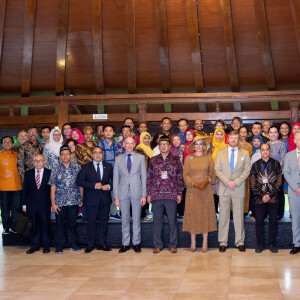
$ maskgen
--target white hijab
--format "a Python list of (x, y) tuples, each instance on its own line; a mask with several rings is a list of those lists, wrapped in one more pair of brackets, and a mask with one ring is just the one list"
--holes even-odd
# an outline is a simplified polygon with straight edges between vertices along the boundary
[(60, 156), (60, 148), (62, 145), (63, 139), (62, 134), (59, 141), (57, 142), (54, 141), (53, 136), (54, 132), (58, 131), (61, 135), (61, 130), (57, 128), (55, 128), (51, 130), (50, 137), (50, 141), (47, 145), (46, 143), (45, 149), (46, 149), (54, 154), (58, 157)]

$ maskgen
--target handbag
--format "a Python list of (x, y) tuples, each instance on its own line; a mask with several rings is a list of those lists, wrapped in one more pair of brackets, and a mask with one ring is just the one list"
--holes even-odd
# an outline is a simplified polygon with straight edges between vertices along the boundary
[(18, 217), (17, 222), (15, 228), (16, 232), (17, 232), (21, 235), (26, 238), (30, 238), (31, 232), (31, 223), (30, 219), (26, 213), (22, 212), (21, 212)]

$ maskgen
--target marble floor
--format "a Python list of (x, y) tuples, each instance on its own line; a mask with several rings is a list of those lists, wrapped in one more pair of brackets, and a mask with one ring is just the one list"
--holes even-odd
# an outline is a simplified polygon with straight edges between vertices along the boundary
[(117, 248), (110, 252), (94, 251), (89, 254), (72, 252), (66, 248), (62, 255), (56, 255), (52, 248), (50, 254), (44, 254), (40, 251), (31, 255), (24, 254), (27, 248), (21, 247), (1, 247), (0, 252), (0, 299), (38, 299), (46, 300), (73, 299), (187, 299), (253, 299), (257, 300), (266, 299), (300, 299), (300, 255), (290, 255), (288, 250), (280, 250), (278, 254), (272, 254), (267, 250), (260, 254), (256, 254), (253, 249), (248, 249), (245, 253), (241, 253), (236, 249), (228, 249), (226, 253), (221, 253), (216, 249), (211, 249), (205, 254), (198, 250), (192, 253), (185, 249), (179, 249), (178, 254), (172, 254), (166, 250), (154, 255), (151, 249), (142, 249), (142, 254), (137, 254), (132, 250), (122, 254), (118, 253)]

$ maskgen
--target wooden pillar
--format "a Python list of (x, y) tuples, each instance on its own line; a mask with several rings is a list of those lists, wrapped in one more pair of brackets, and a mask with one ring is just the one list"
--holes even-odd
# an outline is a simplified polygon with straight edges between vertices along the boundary
[(293, 100), (289, 101), (289, 102), (291, 114), (291, 124), (296, 123), (294, 122), (298, 122), (299, 112), (299, 107), (300, 101), (296, 100)]
[(220, 102), (216, 102), (216, 113), (220, 113)]
[(58, 104), (58, 125), (61, 130), (63, 125), (63, 124), (69, 122), (69, 105), (67, 101), (61, 100)]
[(139, 122), (146, 122), (147, 108), (147, 103), (138, 103), (137, 105), (139, 116)]

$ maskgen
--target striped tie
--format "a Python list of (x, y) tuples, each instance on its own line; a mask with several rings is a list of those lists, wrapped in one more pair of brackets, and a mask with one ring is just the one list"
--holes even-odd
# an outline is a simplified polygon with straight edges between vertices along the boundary
[(37, 188), (38, 190), (40, 187), (40, 171), (37, 170), (36, 182)]

